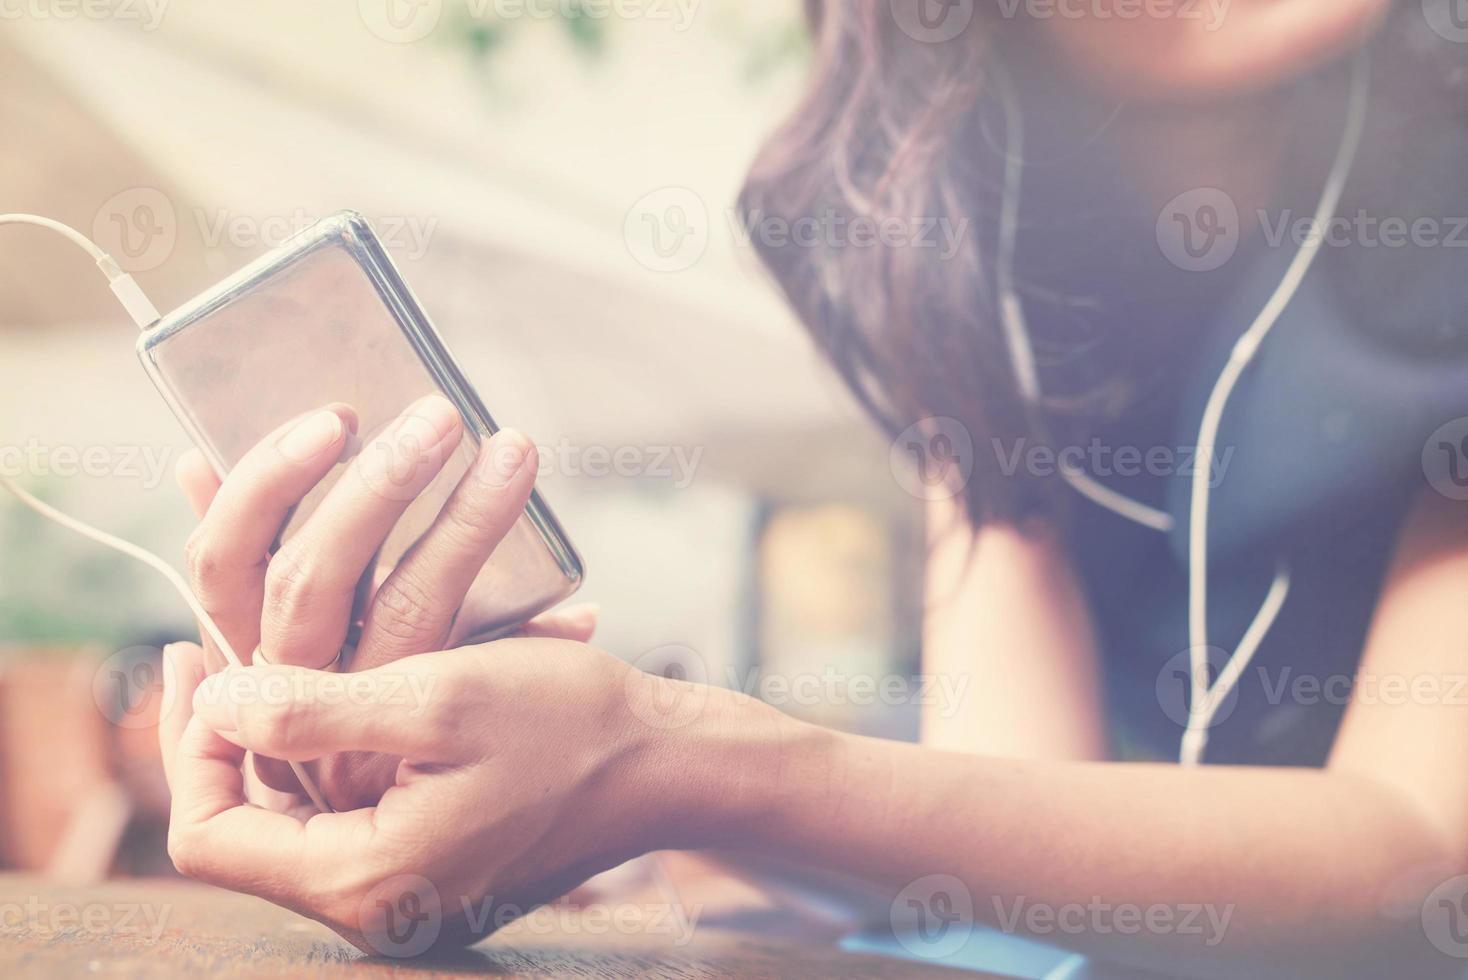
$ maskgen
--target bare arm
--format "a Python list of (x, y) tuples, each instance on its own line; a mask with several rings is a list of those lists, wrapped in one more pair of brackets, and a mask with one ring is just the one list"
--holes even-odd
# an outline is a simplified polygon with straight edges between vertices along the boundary
[[(370, 688), (368, 697), (315, 697), (316, 686), (340, 684), (341, 676), (288, 666), (233, 668), (203, 683), (203, 652), (195, 648), (169, 673), (183, 687), (162, 730), (175, 795), (170, 848), (181, 870), (307, 911), (372, 949), (379, 884), (427, 878), (442, 901), (445, 934), (454, 939), (483, 930), (457, 911), (499, 905), (514, 916), (552, 899), (589, 875), (651, 849), (737, 847), (783, 861), (853, 874), (897, 896), (925, 878), (950, 894), (939, 915), (979, 919), (1118, 958), (1201, 976), (1461, 976), (1464, 960), (1449, 960), (1423, 938), (1433, 887), (1468, 869), (1468, 709), (1453, 682), (1468, 668), (1468, 520), (1437, 499), (1420, 505), (1409, 522), (1377, 612), (1358, 686), (1336, 753), (1325, 770), (1150, 766), (978, 756), (838, 734), (795, 721), (744, 695), (640, 673), (586, 644), (525, 638), (411, 658), (349, 676)], [(382, 752), (411, 761), (374, 808), (313, 816), (306, 824), (244, 804), (239, 771), (246, 751), (299, 762), (349, 750)], [(1413, 696), (1387, 699), (1381, 678), (1400, 678)], [(1432, 936), (1445, 950), (1456, 940), (1451, 922)], [(285, 686), (292, 697), (251, 695)]]
[(923, 652), (925, 673), (950, 679), (965, 696), (956, 704), (934, 703), (923, 711), (923, 744), (942, 749), (1019, 758), (1100, 760), (1106, 749), (1093, 628), (1082, 592), (1065, 554), (1053, 535), (1039, 532), (1027, 534), (1008, 526), (987, 526), (975, 534), (951, 501), (929, 505), (929, 548)]
[[(852, 870), (895, 893), (927, 875), (952, 874), (969, 894), (976, 917), (1005, 928), (1027, 928), (1030, 908), (1053, 914), (1074, 905), (1174, 909), (1203, 904), (1224, 927), (1204, 936), (1157, 928), (1129, 936), (1119, 927), (1047, 933), (1045, 938), (1156, 966), (1208, 976), (1263, 975), (1263, 964), (1282, 975), (1380, 973), (1389, 965), (1416, 977), (1440, 966), (1461, 975), (1462, 961), (1447, 961), (1425, 939), (1419, 909), (1431, 889), (1468, 866), (1468, 707), (1416, 697), (1401, 705), (1359, 686), (1336, 752), (1326, 770), (1154, 766), (980, 758), (825, 732), (779, 720), (753, 744), (739, 745), (725, 718), (721, 737), (728, 753), (707, 771), (778, 766), (780, 792), (766, 780), (744, 782), (760, 819), (741, 810), (736, 833), (757, 835), (759, 847), (787, 858)], [(1443, 683), (1468, 669), (1468, 521), (1442, 501), (1427, 501), (1412, 515), (1378, 610), (1360, 675)], [(729, 708), (748, 723), (748, 706)]]

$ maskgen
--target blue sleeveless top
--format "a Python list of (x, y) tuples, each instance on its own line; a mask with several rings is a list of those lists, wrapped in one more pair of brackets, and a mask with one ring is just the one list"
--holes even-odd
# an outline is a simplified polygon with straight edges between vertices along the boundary
[[(1283, 610), (1211, 732), (1208, 761), (1240, 764), (1320, 765), (1326, 759), (1355, 682), (1362, 647), (1404, 516), (1427, 485), (1424, 458), (1468, 453), (1468, 442), (1444, 446), (1433, 434), (1468, 414), (1468, 119), (1433, 105), (1378, 60), (1364, 142), (1340, 214), (1438, 220), (1438, 244), (1390, 247), (1356, 230), (1343, 233), (1350, 244), (1328, 244), (1233, 393), (1219, 435), (1218, 468), (1210, 508), (1209, 642), (1231, 652), (1253, 619), (1285, 558), (1292, 569), (1292, 587)], [(1090, 156), (1083, 173), (1027, 175), (1026, 201), (1034, 201), (1024, 234), (1035, 232), (1028, 266), (1059, 287), (1067, 278), (1089, 284), (1073, 267), (1054, 280), (1051, 221), (1068, 220), (1070, 241), (1116, 243), (1121, 237), (1131, 252), (1104, 258), (1109, 273), (1124, 269), (1122, 280), (1103, 284), (1099, 276), (1084, 308), (1101, 332), (1123, 319), (1145, 319), (1159, 341), (1133, 356), (1162, 358), (1164, 370), (1130, 409), (1092, 432), (1099, 446), (1166, 450), (1170, 466), (1118, 476), (1114, 471), (1097, 479), (1137, 499), (1169, 511), (1176, 525), (1168, 535), (1134, 524), (1077, 496), (1069, 525), (1071, 551), (1095, 614), (1111, 715), (1123, 757), (1175, 759), (1185, 720), (1188, 681), (1187, 534), (1191, 491), (1189, 448), (1196, 443), (1203, 405), (1237, 338), (1253, 321), (1283, 276), (1296, 248), (1292, 242), (1272, 245), (1256, 226), (1225, 268), (1211, 272), (1184, 272), (1167, 261), (1146, 210), (1128, 198), (1125, 175)], [(1240, 215), (1243, 227), (1311, 215), (1338, 139), (1345, 92), (1344, 69), (1323, 71), (1300, 100), (1298, 177), (1281, 197), (1294, 205), (1263, 216)], [(1442, 460), (1468, 483), (1468, 458)], [(1044, 304), (1031, 313), (1044, 330)]]

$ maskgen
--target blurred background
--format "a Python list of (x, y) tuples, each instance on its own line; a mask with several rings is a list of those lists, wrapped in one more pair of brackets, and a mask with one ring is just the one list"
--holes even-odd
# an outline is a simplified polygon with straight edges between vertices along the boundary
[[(892, 463), (889, 443), (864, 422), (761, 272), (732, 206), (758, 144), (793, 103), (809, 58), (799, 0), (106, 0), (85, 4), (28, 0), (0, 12), (0, 210), (46, 214), (93, 235), (138, 277), (160, 308), (172, 308), (315, 221), (343, 207), (364, 211), (500, 422), (526, 430), (542, 448), (542, 489), (585, 556), (590, 574), (580, 597), (603, 604), (600, 645), (647, 668), (672, 649), (692, 652), (714, 682), (775, 696), (786, 710), (839, 727), (898, 737), (916, 734), (917, 705), (867, 695), (831, 696), (829, 685), (916, 671), (920, 581), (920, 504)], [(160, 644), (197, 635), (177, 597), (152, 573), (47, 524), (0, 498), (0, 864), (82, 876), (162, 870), (163, 789), (153, 753)], [(5, 228), (0, 253), (0, 467), (49, 501), (179, 562), (193, 521), (173, 483), (172, 464), (188, 442), (133, 356), (134, 333), (97, 276), (70, 245), (33, 228)], [(803, 698), (764, 679), (827, 678), (822, 697)]]

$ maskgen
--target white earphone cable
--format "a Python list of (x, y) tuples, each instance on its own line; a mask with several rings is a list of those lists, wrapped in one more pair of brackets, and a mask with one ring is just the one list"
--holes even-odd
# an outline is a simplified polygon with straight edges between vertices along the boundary
[[(1201, 420), (1190, 496), (1188, 584), (1189, 592), (1189, 654), (1191, 686), (1187, 725), (1180, 749), (1180, 762), (1192, 766), (1202, 762), (1212, 721), (1263, 642), (1288, 597), (1291, 581), (1288, 563), (1281, 559), (1265, 600), (1217, 678), (1211, 685), (1208, 677), (1207, 592), (1207, 529), (1216, 442), (1223, 415), (1235, 386), (1299, 288), (1324, 243), (1324, 229), (1334, 218), (1362, 138), (1370, 76), (1369, 55), (1363, 48), (1352, 66), (1347, 117), (1340, 143), (1315, 214), (1317, 233), (1298, 250), (1284, 277), (1259, 314), (1235, 344), (1225, 368), (1212, 389)], [(996, 71), (1006, 122), (1005, 180), (999, 225), (997, 284), (1000, 317), (1019, 391), (1041, 426), (1043, 406), (1033, 347), (1014, 279), (1024, 149), (1023, 120), (1012, 84), (1001, 63)], [(1097, 504), (1143, 526), (1165, 533), (1175, 528), (1172, 515), (1111, 490), (1083, 472), (1065, 466), (1061, 472), (1068, 485)]]
[[(1207, 681), (1207, 597), (1208, 515), (1216, 441), (1226, 406), (1240, 378), (1297, 292), (1323, 246), (1326, 228), (1334, 219), (1364, 131), (1370, 75), (1369, 54), (1363, 49), (1356, 57), (1351, 74), (1347, 116), (1341, 141), (1315, 213), (1315, 233), (1299, 248), (1282, 281), (1250, 328), (1239, 338), (1205, 406), (1198, 439), (1196, 466), (1192, 477), (1189, 534), (1189, 640), (1192, 665), (1192, 694), (1189, 725), (1184, 738), (1182, 755), (1184, 764), (1201, 762), (1214, 715), (1251, 659), (1289, 590), (1289, 569), (1282, 563), (1262, 610), (1212, 689)], [(1261, 629), (1254, 628), (1267, 618)], [(1233, 671), (1235, 661), (1243, 662)]]
[[(1043, 431), (1042, 393), (1022, 302), (1013, 281), (1021, 197), (1024, 144), (1023, 119), (1007, 75), (1002, 66), (997, 67), (1006, 122), (1006, 147), (1004, 173), (1004, 188), (998, 232), (998, 257), (996, 275), (1002, 327), (1016, 380), (1022, 399), (1031, 410), (1031, 424)], [(1166, 534), (1174, 527), (1174, 521), (1169, 513), (1134, 500), (1103, 485), (1075, 466), (1062, 464), (1060, 471), (1063, 479), (1078, 492), (1101, 506), (1137, 523)]]
[[(48, 520), (96, 543), (134, 559), (158, 572), (177, 592), (199, 621), (201, 627), (233, 666), (242, 666), (242, 661), (222, 632), (176, 569), (160, 557), (132, 543), (80, 521), (39, 500), (8, 476), (0, 474), (0, 487), (12, 494), (24, 505)], [(147, 329), (159, 320), (158, 313), (131, 276), (121, 270), (111, 257), (75, 229), (47, 218), (23, 214), (0, 214), (0, 224), (31, 224), (59, 233), (87, 251), (106, 275), (114, 291), (140, 329)], [(313, 804), (322, 812), (333, 812), (316, 784), (300, 763), (291, 762), (291, 767)]]

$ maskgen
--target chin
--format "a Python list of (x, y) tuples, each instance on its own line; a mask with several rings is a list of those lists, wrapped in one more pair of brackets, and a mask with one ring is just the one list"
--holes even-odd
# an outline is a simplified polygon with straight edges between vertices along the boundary
[[(1244, 96), (1275, 87), (1358, 48), (1376, 32), (1392, 5), (1390, 0), (1193, 0), (1180, 2), (1158, 5), (1179, 12), (1171, 16), (1103, 17), (1094, 14), (1037, 18), (1031, 23), (1061, 49), (1071, 69), (1116, 97), (1135, 101), (1165, 103), (1205, 102)], [(1090, 9), (1090, 3), (1078, 2), (1077, 8)]]

